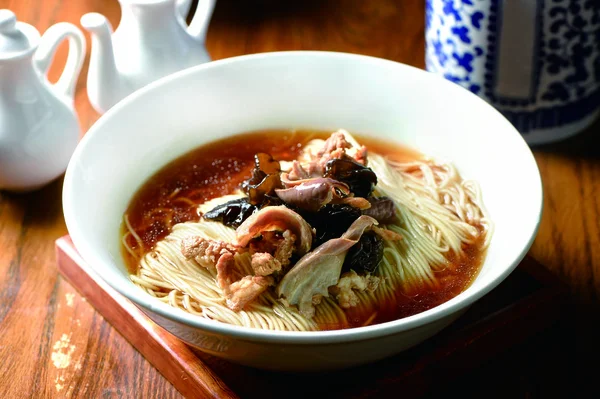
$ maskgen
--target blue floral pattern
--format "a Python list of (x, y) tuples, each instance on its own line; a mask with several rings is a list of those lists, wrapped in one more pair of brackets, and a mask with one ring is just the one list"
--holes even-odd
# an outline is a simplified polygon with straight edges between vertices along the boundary
[[(426, 1), (426, 31), (431, 34), (427, 38), (427, 43), (432, 51), (427, 51), (426, 60), (427, 70), (441, 72), (445, 78), (461, 85), (477, 94), (481, 89), (481, 83), (473, 81), (471, 76), (475, 69), (474, 63), (484, 55), (483, 47), (473, 38), (472, 30), (482, 31), (484, 15), (474, 4), (474, 0), (443, 0), (439, 1)], [(441, 3), (441, 15), (436, 14), (438, 4), (433, 3)]]
[(532, 47), (530, 95), (515, 97), (498, 92), (498, 62), (503, 29), (502, 12), (507, 0), (426, 0), (426, 70), (439, 74), (484, 98), (498, 109), (524, 134), (552, 129), (575, 123), (596, 113), (600, 108), (600, 0), (531, 0), (526, 5), (535, 11), (537, 28)]
[(547, 45), (549, 50), (545, 60), (545, 71), (548, 75), (559, 78), (547, 86), (541, 98), (550, 101), (558, 100), (565, 101), (583, 97), (598, 89), (600, 69), (600, 53), (597, 48), (600, 41), (600, 0), (573, 0), (569, 2), (562, 0), (553, 0), (549, 12), (549, 28), (547, 40)]

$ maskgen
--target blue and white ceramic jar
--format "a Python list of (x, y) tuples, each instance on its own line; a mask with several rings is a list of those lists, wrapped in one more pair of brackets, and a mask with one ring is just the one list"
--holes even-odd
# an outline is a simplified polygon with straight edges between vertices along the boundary
[(462, 86), (485, 99), (506, 116), (522, 134), (529, 144), (538, 144), (560, 140), (580, 132), (592, 123), (600, 112), (600, 0), (426, 0), (426, 68)]

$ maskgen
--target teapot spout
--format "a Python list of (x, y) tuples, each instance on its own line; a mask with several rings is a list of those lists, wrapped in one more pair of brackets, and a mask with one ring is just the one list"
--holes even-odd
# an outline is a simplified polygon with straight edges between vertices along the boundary
[(102, 15), (98, 13), (87, 13), (81, 17), (80, 23), (82, 27), (90, 33), (92, 41), (87, 82), (87, 91), (90, 102), (96, 111), (102, 114), (106, 111), (122, 98), (122, 84), (120, 75), (116, 65), (112, 40), (112, 28), (108, 20)]

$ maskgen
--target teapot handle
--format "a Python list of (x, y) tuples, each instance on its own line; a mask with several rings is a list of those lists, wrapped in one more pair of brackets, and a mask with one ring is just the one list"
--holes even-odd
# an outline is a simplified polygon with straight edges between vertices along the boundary
[(86, 44), (84, 36), (80, 30), (73, 24), (65, 22), (61, 22), (50, 27), (41, 38), (39, 45), (34, 57), (35, 63), (42, 74), (46, 74), (51, 64), (57, 48), (65, 39), (69, 39), (69, 51), (66, 63), (62, 73), (60, 77), (54, 86), (72, 100), (74, 96), (74, 92), (76, 84), (85, 56), (86, 48)]
[(216, 1), (217, 0), (199, 0), (196, 10), (189, 26), (187, 30), (190, 35), (203, 42), (205, 41), (206, 34), (208, 29), (209, 23), (213, 13)]

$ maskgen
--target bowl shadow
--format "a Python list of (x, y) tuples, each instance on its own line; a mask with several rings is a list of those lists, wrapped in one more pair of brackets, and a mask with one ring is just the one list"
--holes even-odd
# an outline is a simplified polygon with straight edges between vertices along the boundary
[(573, 158), (578, 158), (586, 160), (600, 160), (600, 117), (593, 124), (581, 132), (567, 139), (551, 143), (530, 146), (534, 153), (551, 153), (564, 155)]

